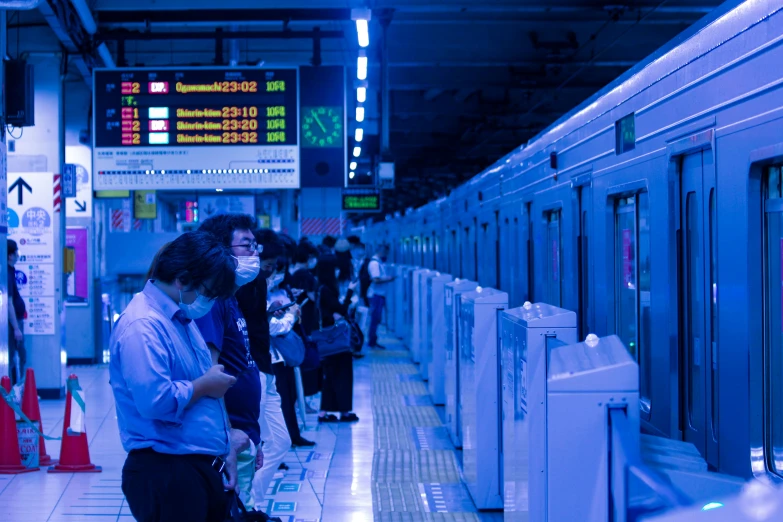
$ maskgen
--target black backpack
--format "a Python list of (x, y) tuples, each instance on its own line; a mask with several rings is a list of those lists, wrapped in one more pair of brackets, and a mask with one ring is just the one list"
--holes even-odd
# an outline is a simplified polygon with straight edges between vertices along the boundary
[(372, 281), (368, 268), (372, 258), (367, 257), (363, 261), (359, 271), (360, 293), (360, 298), (366, 299), (370, 285), (371, 285)]

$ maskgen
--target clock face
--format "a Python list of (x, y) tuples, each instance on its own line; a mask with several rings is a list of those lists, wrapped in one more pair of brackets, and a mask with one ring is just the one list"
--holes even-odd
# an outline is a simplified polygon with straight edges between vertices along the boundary
[(309, 147), (342, 147), (344, 143), (343, 109), (340, 107), (302, 107), (302, 114), (301, 130), (302, 140), (302, 145)]

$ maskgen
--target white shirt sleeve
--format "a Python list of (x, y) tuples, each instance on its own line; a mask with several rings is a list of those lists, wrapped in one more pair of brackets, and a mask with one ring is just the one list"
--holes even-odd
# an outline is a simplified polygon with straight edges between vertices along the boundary
[(376, 260), (371, 260), (368, 266), (368, 270), (369, 274), (372, 279), (380, 278), (381, 274), (380, 263)]
[(281, 318), (272, 317), (269, 322), (270, 336), (277, 336), (287, 334), (293, 327), (295, 320), (293, 313), (288, 312)]

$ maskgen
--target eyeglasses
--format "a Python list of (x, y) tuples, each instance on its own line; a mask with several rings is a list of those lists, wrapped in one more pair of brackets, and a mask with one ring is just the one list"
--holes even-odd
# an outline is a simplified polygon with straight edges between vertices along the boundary
[(250, 251), (261, 253), (263, 250), (263, 246), (258, 244), (255, 240), (254, 242), (232, 245), (230, 247), (239, 247), (244, 248)]

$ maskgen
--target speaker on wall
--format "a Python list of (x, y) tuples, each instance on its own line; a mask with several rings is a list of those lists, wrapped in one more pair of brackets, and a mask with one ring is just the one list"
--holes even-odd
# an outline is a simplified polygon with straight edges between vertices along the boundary
[(5, 95), (5, 107), (6, 123), (18, 127), (34, 126), (34, 67), (23, 60), (8, 60), (4, 62), (5, 72), (4, 83)]

